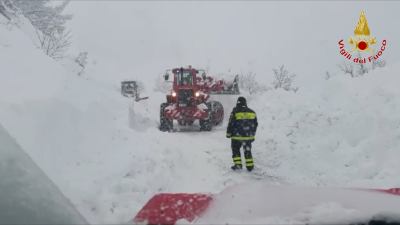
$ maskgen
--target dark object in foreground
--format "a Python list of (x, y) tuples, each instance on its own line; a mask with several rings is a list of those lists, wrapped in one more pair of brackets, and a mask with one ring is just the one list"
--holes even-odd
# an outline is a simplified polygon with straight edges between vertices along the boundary
[(75, 208), (71, 202), (66, 198), (58, 188), (23, 150), (0, 124), (0, 175), (1, 179), (0, 184), (0, 224), (87, 224), (85, 220)]

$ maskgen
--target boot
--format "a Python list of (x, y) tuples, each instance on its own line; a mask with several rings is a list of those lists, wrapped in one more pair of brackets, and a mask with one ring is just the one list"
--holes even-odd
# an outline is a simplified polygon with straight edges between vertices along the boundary
[(241, 170), (242, 168), (242, 162), (241, 157), (239, 154), (238, 156), (234, 156), (233, 159), (233, 161), (234, 165), (230, 168), (233, 170)]
[(236, 170), (241, 170), (242, 169), (242, 165), (238, 164), (236, 164), (232, 166), (231, 165), (231, 169), (235, 171)]

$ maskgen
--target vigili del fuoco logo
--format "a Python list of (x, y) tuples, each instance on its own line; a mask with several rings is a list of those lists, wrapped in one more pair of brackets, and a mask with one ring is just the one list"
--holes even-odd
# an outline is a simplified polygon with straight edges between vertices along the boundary
[(364, 64), (367, 63), (371, 63), (379, 59), (382, 55), (386, 48), (387, 42), (386, 40), (382, 40), (378, 51), (375, 50), (375, 46), (377, 45), (377, 39), (371, 35), (366, 16), (364, 11), (361, 11), (359, 19), (356, 27), (354, 31), (354, 36), (349, 38), (348, 43), (351, 48), (350, 50), (345, 48), (345, 42), (343, 39), (338, 42), (339, 46), (340, 54), (347, 59), (356, 63), (360, 63)]

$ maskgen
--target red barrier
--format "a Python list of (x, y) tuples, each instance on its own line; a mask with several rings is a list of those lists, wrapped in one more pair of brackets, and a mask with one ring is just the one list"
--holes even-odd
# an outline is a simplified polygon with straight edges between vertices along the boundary
[(398, 195), (400, 196), (400, 188), (393, 188), (389, 189), (377, 189), (377, 191), (384, 192), (389, 194)]
[[(179, 219), (184, 219), (189, 222), (192, 222), (195, 218), (200, 217), (202, 213), (204, 213), (213, 199), (211, 193), (210, 195), (202, 194), (192, 194), (178, 193), (174, 194), (162, 193), (163, 194), (158, 194), (152, 197), (138, 213), (133, 220), (134, 223), (149, 224), (153, 224), (174, 225)], [(354, 190), (367, 191), (375, 191), (400, 196), (400, 188), (382, 189), (364, 189), (360, 188)]]
[(134, 219), (134, 223), (159, 224), (175, 224), (177, 220), (184, 219), (191, 222), (197, 217), (205, 211), (209, 205), (212, 199), (211, 195), (199, 194), (185, 194), (181, 193), (173, 194), (164, 193), (153, 196), (139, 212)]

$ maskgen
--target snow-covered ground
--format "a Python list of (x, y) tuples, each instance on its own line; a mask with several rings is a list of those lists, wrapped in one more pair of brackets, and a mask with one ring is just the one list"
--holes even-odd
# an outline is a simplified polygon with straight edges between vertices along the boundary
[[(395, 221), (399, 220), (398, 208), (400, 203), (400, 197), (369, 190), (365, 190), (334, 188), (319, 188), (284, 186), (272, 186), (263, 182), (255, 181), (249, 184), (243, 184), (230, 187), (217, 195), (208, 209), (199, 219), (194, 222), (197, 224), (368, 224), (368, 221), (374, 220)], [(184, 220), (180, 220), (181, 224), (187, 224)]]
[[(0, 122), (23, 148), (91, 223), (121, 223), (129, 221), (150, 197), (159, 192), (196, 192), (217, 193), (232, 185), (261, 180), (272, 185), (295, 185), (332, 187), (375, 187), (380, 188), (400, 186), (400, 167), (398, 162), (400, 141), (400, 91), (397, 84), (400, 80), (397, 75), (400, 68), (399, 64), (389, 63), (387, 67), (373, 71), (362, 77), (354, 79), (339, 73), (326, 81), (321, 74), (300, 83), (300, 89), (297, 93), (280, 90), (271, 90), (255, 96), (246, 94), (249, 106), (256, 111), (259, 119), (259, 128), (253, 150), (256, 168), (254, 173), (241, 172), (235, 173), (230, 171), (231, 159), (230, 141), (225, 138), (226, 123), (210, 132), (197, 132), (184, 128), (177, 132), (163, 133), (158, 130), (159, 104), (165, 100), (165, 94), (154, 90), (155, 82), (164, 72), (160, 67), (157, 75), (153, 66), (148, 74), (145, 68), (154, 64), (144, 62), (136, 72), (143, 72), (142, 76), (127, 72), (129, 61), (126, 57), (120, 61), (117, 55), (100, 56), (102, 48), (96, 52), (84, 76), (79, 77), (70, 73), (58, 63), (45, 56), (32, 43), (29, 33), (0, 23), (0, 58), (1, 66), (0, 99)], [(146, 95), (151, 98), (134, 104), (120, 95), (119, 82), (126, 75), (144, 82)], [(237, 96), (217, 96), (225, 108), (227, 118), (235, 102)], [(151, 58), (151, 54), (142, 49), (146, 59)], [(146, 17), (145, 11), (138, 10), (137, 14)], [(117, 71), (119, 61), (125, 66)], [(173, 63), (186, 61), (168, 59)], [(357, 21), (348, 21), (352, 26)], [(122, 42), (127, 45), (127, 40), (122, 38)]]

